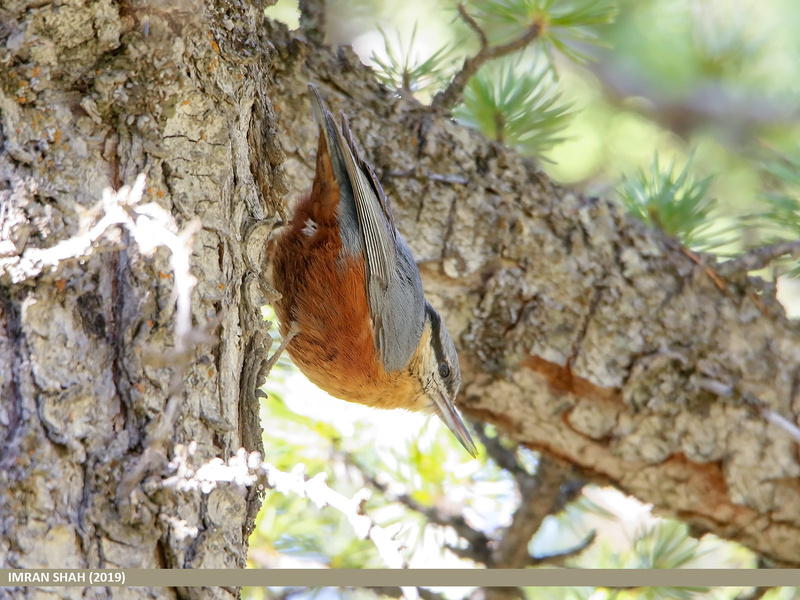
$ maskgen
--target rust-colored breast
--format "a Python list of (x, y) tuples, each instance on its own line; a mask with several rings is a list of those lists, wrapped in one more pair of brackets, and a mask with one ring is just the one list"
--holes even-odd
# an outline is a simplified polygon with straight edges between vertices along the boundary
[(346, 257), (342, 255), (342, 244), (336, 212), (339, 190), (332, 176), (320, 179), (331, 163), (320, 165), (319, 157), (328, 158), (321, 140), (315, 183), (310, 195), (299, 202), (294, 211), (292, 223), (277, 241), (274, 260), (275, 286), (283, 297), (274, 305), (285, 336), (292, 321), (298, 324), (299, 332), (287, 347), (289, 355), (301, 371), (315, 384), (335, 397), (381, 408), (409, 408), (421, 393), (421, 385), (409, 370), (387, 373), (377, 357), (365, 286), (365, 269), (363, 257)]

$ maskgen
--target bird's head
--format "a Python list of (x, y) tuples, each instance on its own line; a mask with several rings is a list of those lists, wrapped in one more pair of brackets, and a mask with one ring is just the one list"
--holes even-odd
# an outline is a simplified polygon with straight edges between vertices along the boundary
[(461, 377), (457, 353), (453, 342), (446, 329), (438, 312), (426, 301), (425, 306), (425, 320), (423, 332), (416, 352), (410, 364), (411, 371), (421, 384), (422, 394), (417, 403), (420, 409), (438, 415), (464, 447), (473, 457), (477, 456), (477, 449), (455, 406), (455, 401), (461, 382)]

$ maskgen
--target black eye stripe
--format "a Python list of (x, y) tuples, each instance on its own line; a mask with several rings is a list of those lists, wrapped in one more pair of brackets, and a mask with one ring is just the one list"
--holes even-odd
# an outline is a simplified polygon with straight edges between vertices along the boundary
[(425, 309), (431, 328), (431, 337), (430, 342), (439, 370), (443, 364), (447, 366), (448, 372), (446, 377), (440, 372), (439, 374), (443, 381), (445, 387), (451, 396), (454, 396), (457, 390), (457, 383), (453, 376), (453, 369), (444, 350), (442, 342), (442, 330), (443, 324), (440, 316), (432, 306), (426, 302)]
[(431, 343), (436, 360), (440, 363), (445, 361), (445, 354), (441, 342), (441, 318), (435, 310), (430, 304), (426, 303), (425, 309), (431, 324)]

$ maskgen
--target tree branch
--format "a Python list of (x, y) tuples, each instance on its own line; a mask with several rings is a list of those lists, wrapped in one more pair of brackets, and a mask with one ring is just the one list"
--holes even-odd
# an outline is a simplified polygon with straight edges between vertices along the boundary
[(421, 504), (406, 494), (393, 494), (387, 486), (379, 481), (367, 471), (359, 466), (356, 462), (351, 462), (361, 470), (366, 480), (374, 487), (383, 493), (389, 501), (396, 501), (410, 509), (421, 514), (431, 523), (441, 526), (451, 528), (468, 543), (468, 549), (449, 548), (458, 555), (485, 564), (492, 559), (490, 549), (494, 542), (482, 532), (471, 527), (466, 521), (462, 515), (447, 514), (436, 507), (428, 507)]
[(796, 241), (782, 241), (773, 244), (752, 249), (743, 254), (716, 266), (717, 272), (724, 277), (730, 277), (736, 274), (759, 270), (764, 268), (780, 257), (787, 255), (796, 260), (800, 254), (800, 242)]
[[(344, 112), (365, 115), (353, 123), (357, 135), (367, 130), (364, 153), (384, 166), (415, 164), (422, 172), (456, 173), (471, 182), (467, 185), (426, 189), (414, 178), (395, 178), (394, 206), (400, 227), (419, 262), (427, 296), (438, 302), (458, 347), (463, 377), (459, 405), (474, 420), (491, 422), (517, 442), (574, 464), (591, 480), (610, 484), (691, 525), (743, 543), (772, 559), (785, 561), (796, 552), (779, 531), (800, 532), (800, 518), (772, 518), (787, 504), (774, 499), (785, 495), (800, 504), (800, 492), (787, 483), (799, 468), (788, 435), (762, 436), (766, 418), (742, 402), (743, 391), (764, 400), (773, 412), (788, 417), (800, 411), (796, 390), (800, 376), (800, 336), (768, 286), (732, 286), (700, 272), (671, 238), (630, 218), (614, 203), (555, 186), (526, 160), (460, 128), (442, 116), (386, 107), (384, 102), (342, 98)], [(764, 455), (778, 476), (766, 478), (764, 465), (756, 466), (751, 457)], [(410, 138), (417, 143), (387, 147), (378, 140)], [(298, 102), (299, 90), (277, 97), (284, 106)], [(732, 392), (721, 397), (702, 383), (709, 381)], [(342, 67), (330, 60), (320, 72)], [(599, 298), (592, 311), (586, 303)]]
[(387, 171), (383, 173), (383, 177), (407, 178), (426, 179), (432, 181), (454, 185), (466, 185), (470, 182), (464, 178), (457, 175), (448, 175), (424, 172), (426, 173), (421, 173), (416, 169), (412, 169), (407, 171)]
[(766, 587), (756, 587), (747, 592), (743, 592), (737, 595), (733, 600), (760, 600), (768, 592), (776, 588)]
[(436, 94), (430, 106), (440, 109), (449, 110), (459, 102), (470, 79), (487, 62), (502, 57), (522, 49), (538, 38), (542, 26), (537, 22), (533, 22), (524, 33), (517, 38), (505, 44), (497, 46), (491, 46), (485, 32), (475, 20), (467, 11), (462, 3), (458, 3), (457, 9), (462, 19), (480, 38), (481, 47), (476, 55), (465, 60), (461, 70), (454, 76), (447, 88)]
[[(545, 518), (562, 510), (564, 501), (563, 486), (571, 480), (571, 471), (542, 454), (535, 475), (518, 479), (521, 502), (514, 514), (512, 522), (504, 533), (492, 555), (491, 567), (504, 568), (521, 568), (548, 562), (548, 557), (532, 557), (528, 551), (528, 545), (535, 534), (540, 528)], [(563, 559), (563, 555), (555, 555), (558, 559)], [(575, 554), (571, 550), (568, 555)]]
[(571, 468), (566, 468), (547, 455), (540, 455), (536, 473), (532, 475), (520, 466), (514, 451), (506, 449), (500, 442), (500, 436), (488, 437), (485, 426), (476, 428), (477, 434), (488, 453), (499, 466), (512, 474), (516, 481), (522, 501), (514, 515), (512, 523), (493, 553), (495, 567), (520, 568), (542, 564), (563, 566), (565, 560), (581, 552), (594, 541), (595, 531), (590, 532), (584, 540), (575, 547), (565, 551), (542, 557), (532, 557), (527, 551), (527, 546), (546, 516), (556, 514), (579, 495), (586, 482), (582, 476), (577, 482)]

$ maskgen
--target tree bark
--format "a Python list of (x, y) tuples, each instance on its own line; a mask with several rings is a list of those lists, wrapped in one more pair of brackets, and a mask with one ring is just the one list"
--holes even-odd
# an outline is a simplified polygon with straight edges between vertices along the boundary
[[(0, 565), (16, 567), (241, 567), (259, 501), (256, 493), (243, 486), (219, 486), (209, 494), (175, 492), (161, 486), (174, 445), (195, 442), (195, 463), (261, 447), (255, 395), (240, 393), (246, 351), (265, 355), (253, 250), (246, 243), (251, 226), (277, 215), (285, 191), (275, 115), (268, 94), (275, 70), (286, 64), (263, 35), (263, 6), (220, 3), (74, 2), (6, 2), (0, 14), (3, 68), (0, 72), (0, 202), (2, 206), (2, 255), (0, 259), (0, 515)], [(139, 172), (148, 174), (143, 204), (153, 203), (167, 209), (176, 220), (158, 235), (142, 228), (149, 220), (137, 213), (137, 235), (114, 225), (86, 251), (51, 270), (38, 252), (85, 234), (104, 213), (103, 188), (133, 184)], [(152, 256), (144, 246), (167, 239), (199, 217), (203, 227), (193, 237), (191, 272), (198, 279), (191, 298), (191, 330), (177, 336), (174, 288), (179, 273), (172, 253), (161, 246)], [(235, 590), (191, 590), (192, 595), (230, 596)], [(166, 417), (174, 398), (179, 411), (174, 423)], [(158, 428), (167, 425), (168, 444), (159, 439)], [(197, 339), (206, 336), (184, 353), (179, 346)], [(130, 595), (151, 595), (152, 590), (130, 590)]]
[[(741, 274), (724, 278), (675, 242), (627, 217), (617, 205), (553, 185), (529, 160), (379, 86), (350, 50), (320, 47), (263, 19), (263, 5), (242, 3), (84, 3), (76, 0), (59, 4), (8, 2), (0, 14), (3, 69), (0, 73), (0, 200), (2, 204), (0, 267), (0, 563), (11, 566), (134, 567), (241, 567), (259, 498), (243, 486), (217, 487), (211, 494), (175, 492), (161, 485), (175, 445), (197, 442), (196, 462), (261, 448), (252, 359), (267, 354), (259, 311), (267, 265), (262, 264), (264, 235), (311, 180), (317, 132), (306, 101), (306, 83), (317, 82), (333, 113), (343, 110), (388, 192), (399, 228), (419, 261), (427, 296), (442, 312), (460, 352), (463, 378), (461, 405), (467, 415), (496, 424), (514, 439), (577, 465), (596, 482), (612, 484), (697, 528), (740, 542), (781, 564), (800, 566), (800, 491), (796, 442), (764, 418), (762, 407), (796, 422), (800, 336), (775, 299), (774, 286)], [(140, 172), (148, 173), (145, 199), (169, 210), (180, 228), (199, 217), (203, 227), (194, 236), (191, 273), (199, 280), (190, 300), (194, 335), (206, 333), (190, 353), (177, 352), (171, 254), (162, 247), (150, 256), (130, 230), (116, 226), (95, 243), (93, 253), (47, 268), (24, 261), (26, 251), (51, 248), (88, 230), (103, 213), (102, 189), (132, 184)], [(166, 445), (155, 434), (175, 397), (181, 410)], [(225, 589), (184, 593), (227, 595)], [(145, 468), (140, 481), (125, 476)]]

